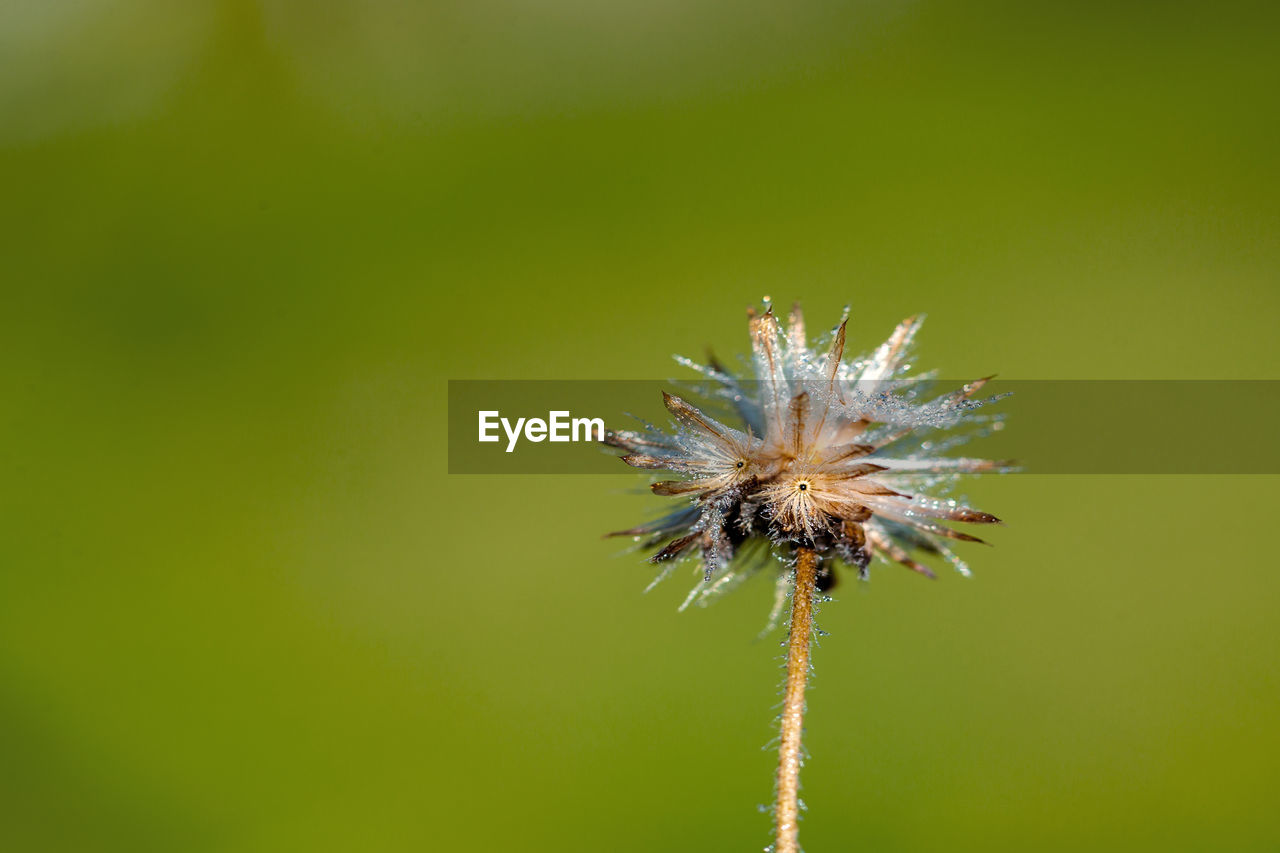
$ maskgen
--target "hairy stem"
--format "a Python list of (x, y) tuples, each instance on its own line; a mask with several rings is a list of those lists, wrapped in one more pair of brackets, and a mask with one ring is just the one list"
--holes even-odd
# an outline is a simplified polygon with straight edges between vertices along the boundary
[(817, 554), (809, 548), (800, 548), (797, 553), (789, 632), (784, 701), (781, 717), (781, 733), (777, 779), (777, 798), (775, 814), (776, 838), (774, 853), (799, 853), (798, 834), (799, 804), (799, 774), (801, 762), (801, 741), (807, 680), (809, 674), (814, 601), (818, 560)]

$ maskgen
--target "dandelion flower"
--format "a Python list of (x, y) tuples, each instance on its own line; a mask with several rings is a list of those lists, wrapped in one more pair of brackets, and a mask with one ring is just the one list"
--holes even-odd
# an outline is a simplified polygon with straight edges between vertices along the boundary
[(926, 400), (929, 375), (911, 377), (910, 349), (923, 317), (908, 318), (869, 356), (845, 359), (847, 314), (825, 340), (811, 348), (798, 305), (782, 324), (767, 301), (764, 313), (748, 312), (752, 354), (741, 376), (712, 359), (708, 366), (680, 359), (705, 377), (699, 394), (728, 415), (718, 418), (681, 397), (663, 392), (673, 423), (671, 431), (648, 425), (636, 431), (607, 431), (604, 443), (626, 451), (623, 461), (635, 467), (678, 475), (652, 483), (654, 494), (678, 499), (680, 506), (655, 520), (614, 534), (633, 537), (663, 567), (659, 580), (679, 561), (692, 561), (701, 567), (702, 580), (685, 602), (702, 604), (782, 557), (770, 627), (775, 626), (789, 596), (792, 604), (775, 815), (776, 853), (797, 851), (799, 743), (815, 595), (836, 583), (835, 565), (844, 565), (865, 579), (873, 559), (895, 563), (932, 578), (932, 570), (914, 557), (919, 553), (937, 555), (965, 576), (970, 570), (947, 542), (982, 540), (947, 523), (992, 524), (1000, 519), (945, 497), (961, 475), (1002, 469), (1002, 462), (947, 455), (948, 450), (977, 433), (999, 426), (999, 417), (976, 411), (998, 397), (976, 397), (990, 377)]

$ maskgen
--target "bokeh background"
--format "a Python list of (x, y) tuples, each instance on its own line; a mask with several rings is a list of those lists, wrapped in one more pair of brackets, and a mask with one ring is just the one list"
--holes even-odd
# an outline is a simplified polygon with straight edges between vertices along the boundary
[[(927, 310), (919, 363), (958, 377), (1280, 379), (1275, 327), (1280, 298), (1280, 59), (1274, 3), (868, 3), (273, 0), (68, 0), (0, 4), (0, 849), (11, 851), (760, 850), (767, 842), (780, 637), (759, 641), (771, 585), (759, 582), (709, 609), (675, 613), (691, 579), (678, 577), (643, 597), (650, 569), (599, 536), (655, 509), (633, 477), (447, 476), (445, 380), (488, 378), (660, 378), (681, 373), (668, 356), (745, 348), (744, 308), (763, 296), (802, 300), (819, 328), (851, 303), (854, 348), (876, 344), (903, 315)], [(934, 582), (886, 567), (824, 607), (808, 733), (807, 850), (1272, 850), (1280, 848), (1280, 650), (1275, 477), (1012, 476), (975, 483), (968, 497), (1010, 522), (968, 552), (978, 574)], [(1233, 410), (1225, 392), (1204, 399), (1202, 440)], [(1088, 411), (1080, 429), (1106, 429), (1107, 411)]]

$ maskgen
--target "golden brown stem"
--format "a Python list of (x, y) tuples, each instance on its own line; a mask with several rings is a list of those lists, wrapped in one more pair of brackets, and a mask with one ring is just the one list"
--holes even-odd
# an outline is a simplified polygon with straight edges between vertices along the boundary
[(797, 555), (789, 632), (785, 690), (782, 714), (775, 818), (776, 838), (774, 853), (799, 853), (798, 836), (799, 802), (799, 774), (801, 762), (801, 741), (806, 687), (809, 674), (814, 601), (818, 560), (817, 554), (809, 548), (799, 548)]

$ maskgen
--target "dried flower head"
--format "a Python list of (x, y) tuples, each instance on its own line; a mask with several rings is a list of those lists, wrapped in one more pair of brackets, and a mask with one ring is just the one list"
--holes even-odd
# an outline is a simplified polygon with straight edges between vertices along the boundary
[[(974, 398), (990, 377), (926, 401), (926, 376), (910, 378), (909, 349), (923, 318), (908, 318), (869, 356), (845, 361), (847, 314), (823, 343), (810, 348), (800, 307), (791, 310), (784, 328), (769, 305), (763, 313), (749, 312), (752, 355), (746, 377), (737, 376), (713, 359), (707, 367), (680, 358), (707, 378), (699, 393), (736, 416), (741, 424), (732, 427), (678, 396), (664, 393), (665, 405), (675, 421), (671, 432), (649, 425), (638, 431), (607, 431), (604, 442), (628, 452), (622, 460), (635, 467), (673, 472), (683, 477), (652, 483), (654, 493), (683, 500), (683, 506), (649, 523), (613, 534), (634, 537), (641, 547), (656, 549), (650, 561), (667, 564), (660, 580), (680, 558), (700, 561), (704, 580), (684, 603), (705, 601), (763, 567), (772, 553), (788, 558), (799, 547), (824, 556), (818, 587), (827, 590), (836, 580), (830, 563), (842, 561), (864, 577), (873, 558), (894, 562), (933, 578), (932, 571), (911, 556), (918, 551), (939, 555), (966, 576), (970, 571), (944, 540), (982, 541), (943, 522), (998, 523), (997, 517), (936, 495), (948, 493), (958, 475), (999, 469), (1003, 463), (944, 455), (945, 451), (976, 433), (999, 426), (999, 418), (974, 411), (994, 398)], [(779, 609), (785, 592), (785, 575), (779, 577)]]

